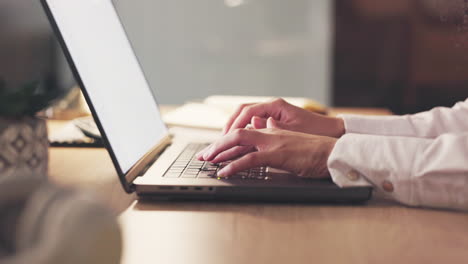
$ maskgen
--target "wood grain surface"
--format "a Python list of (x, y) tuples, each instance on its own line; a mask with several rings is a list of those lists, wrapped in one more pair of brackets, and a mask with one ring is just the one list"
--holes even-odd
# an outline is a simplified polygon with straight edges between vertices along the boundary
[[(122, 263), (129, 264), (162, 263), (198, 263), (202, 264), (239, 263), (422, 263), (468, 263), (468, 214), (450, 211), (410, 208), (386, 201), (374, 199), (363, 205), (290, 204), (240, 203), (174, 202), (137, 202), (134, 195), (125, 194), (118, 181), (116, 172), (105, 149), (50, 148), (50, 178), (57, 183), (94, 192), (110, 207), (121, 214), (120, 221), (124, 236), (124, 254)], [(60, 126), (60, 122), (49, 125), (54, 129)]]

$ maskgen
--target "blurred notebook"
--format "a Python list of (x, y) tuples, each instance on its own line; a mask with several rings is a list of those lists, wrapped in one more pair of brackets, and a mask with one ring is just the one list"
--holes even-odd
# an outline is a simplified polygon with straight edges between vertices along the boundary
[[(223, 96), (216, 95), (208, 97), (200, 103), (189, 102), (163, 116), (164, 121), (169, 125), (212, 129), (221, 130), (227, 122), (229, 118), (235, 111), (239, 105), (243, 104), (259, 102), (266, 102), (274, 99), (274, 97), (252, 96)], [(293, 97), (285, 97), (284, 99), (288, 102), (296, 106), (312, 111), (323, 114), (326, 114), (328, 108), (315, 101), (307, 98)]]

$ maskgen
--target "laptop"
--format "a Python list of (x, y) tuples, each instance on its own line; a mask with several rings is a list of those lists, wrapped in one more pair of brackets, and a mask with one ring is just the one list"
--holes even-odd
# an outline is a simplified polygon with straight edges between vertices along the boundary
[(213, 164), (196, 160), (194, 155), (209, 142), (200, 135), (172, 136), (161, 118), (156, 97), (148, 83), (119, 17), (111, 0), (79, 0), (74, 1), (56, 0), (41, 0), (42, 4), (65, 54), (76, 79), (82, 90), (103, 140), (115, 167), (124, 190), (129, 193), (136, 192), (139, 198), (171, 200), (193, 200), (281, 202), (363, 202), (371, 197), (372, 189), (368, 187), (339, 188), (330, 180), (317, 180), (301, 178), (294, 175), (269, 168), (257, 168), (226, 178), (221, 178), (215, 173), (225, 164)]

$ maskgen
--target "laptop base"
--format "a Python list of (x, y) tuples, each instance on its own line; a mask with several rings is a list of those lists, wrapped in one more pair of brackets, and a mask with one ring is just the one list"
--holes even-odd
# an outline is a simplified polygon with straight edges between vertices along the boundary
[(218, 201), (241, 202), (270, 202), (281, 203), (285, 202), (304, 203), (362, 203), (370, 199), (372, 192), (372, 188), (366, 187), (340, 188), (332, 183), (327, 183), (315, 188), (308, 187), (306, 188), (270, 187), (258, 188), (260, 187), (222, 187), (180, 186), (136, 186), (136, 191), (139, 198), (145, 200), (185, 201)]

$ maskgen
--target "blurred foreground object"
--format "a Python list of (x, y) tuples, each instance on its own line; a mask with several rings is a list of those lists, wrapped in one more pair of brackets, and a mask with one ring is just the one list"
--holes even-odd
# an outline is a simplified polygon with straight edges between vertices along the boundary
[(120, 230), (116, 217), (112, 212), (101, 205), (92, 195), (59, 188), (44, 181), (22, 178), (24, 179), (13, 179), (0, 185), (0, 263), (7, 264), (31, 263), (38, 264), (80, 264), (84, 263), (91, 264), (112, 264), (120, 262), (122, 247), (122, 242)]

